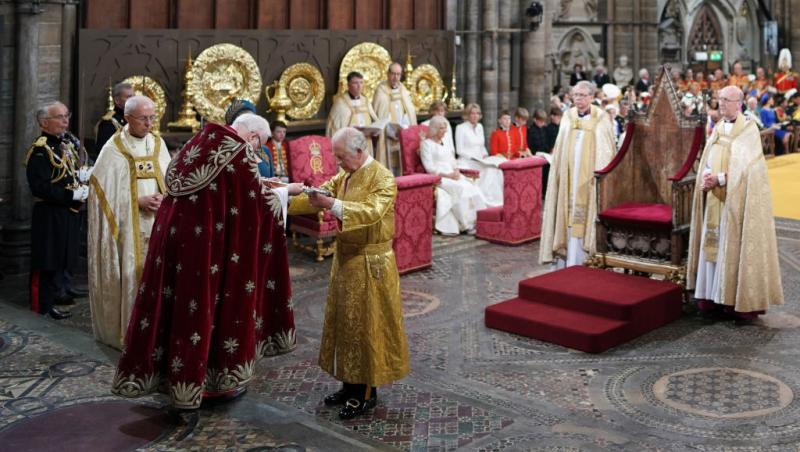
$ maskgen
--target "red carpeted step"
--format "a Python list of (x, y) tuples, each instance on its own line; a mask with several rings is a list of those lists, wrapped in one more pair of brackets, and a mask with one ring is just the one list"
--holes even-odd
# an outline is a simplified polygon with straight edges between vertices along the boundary
[(647, 316), (656, 316), (651, 328), (660, 326), (666, 318), (673, 320), (680, 316), (682, 298), (680, 286), (669, 282), (653, 280), (646, 278), (579, 266), (575, 266), (521, 281), (519, 285), (519, 297), (590, 314), (621, 320), (629, 320), (646, 321)]
[(599, 353), (634, 337), (628, 322), (597, 316), (520, 298), (514, 298), (485, 308), (485, 326), (557, 344), (591, 353)]

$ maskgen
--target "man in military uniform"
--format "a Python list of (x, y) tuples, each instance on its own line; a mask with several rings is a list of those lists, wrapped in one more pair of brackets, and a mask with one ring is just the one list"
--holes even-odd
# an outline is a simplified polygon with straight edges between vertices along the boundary
[(90, 170), (81, 168), (77, 150), (70, 139), (65, 137), (69, 122), (70, 114), (66, 106), (59, 102), (53, 102), (39, 109), (35, 114), (43, 134), (35, 140), (26, 157), (26, 173), (29, 186), (33, 195), (30, 288), (31, 310), (58, 320), (69, 317), (70, 312), (59, 310), (54, 306), (58, 290), (58, 280), (66, 272), (77, 268), (79, 240), (79, 210), (90, 192), (86, 183), (90, 175)]
[(95, 154), (98, 154), (105, 144), (117, 131), (122, 129), (127, 123), (124, 117), (124, 105), (127, 100), (135, 94), (132, 85), (127, 83), (118, 83), (112, 89), (112, 96), (114, 104), (114, 111), (108, 111), (96, 125), (96, 129)]

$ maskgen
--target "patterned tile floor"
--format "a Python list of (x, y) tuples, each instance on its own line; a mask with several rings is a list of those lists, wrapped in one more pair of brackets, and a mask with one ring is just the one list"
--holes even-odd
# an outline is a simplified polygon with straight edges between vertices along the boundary
[[(87, 303), (83, 301), (73, 308), (74, 318), (59, 324), (25, 312), (24, 278), (6, 278), (0, 285), (0, 441), (14, 440), (40, 422), (78, 443), (81, 436), (61, 426), (66, 418), (108, 413), (102, 429), (87, 428), (83, 436), (95, 439), (93, 450), (143, 449), (148, 450), (477, 450), (481, 451), (518, 450), (709, 450), (798, 450), (800, 444), (800, 296), (800, 222), (779, 219), (777, 224), (786, 306), (774, 308), (753, 326), (737, 327), (727, 321), (708, 325), (692, 315), (600, 355), (590, 355), (483, 327), (483, 307), (515, 295), (517, 281), (547, 271), (535, 265), (538, 242), (514, 248), (493, 245), (468, 237), (434, 238), (434, 268), (402, 277), (406, 328), (411, 348), (412, 372), (406, 379), (379, 389), (379, 405), (368, 417), (344, 422), (320, 400), (339, 385), (315, 365), (330, 261), (317, 265), (307, 255), (294, 252), (291, 257), (299, 347), (294, 353), (262, 361), (246, 396), (232, 404), (203, 407), (197, 426), (175, 427), (157, 415), (165, 400), (158, 397), (122, 404), (108, 392), (117, 353), (93, 343)], [(53, 438), (63, 451), (65, 438)]]

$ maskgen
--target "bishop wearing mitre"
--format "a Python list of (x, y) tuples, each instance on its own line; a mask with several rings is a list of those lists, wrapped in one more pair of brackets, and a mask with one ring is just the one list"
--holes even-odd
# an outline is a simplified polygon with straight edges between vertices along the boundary
[(90, 180), (90, 191), (88, 201), (88, 248), (89, 296), (94, 334), (98, 341), (120, 350), (129, 321), (155, 216), (165, 192), (164, 175), (171, 158), (163, 138), (150, 132), (156, 120), (154, 102), (145, 96), (133, 96), (126, 101), (124, 109), (126, 125), (111, 137), (101, 149)]
[(383, 147), (379, 143), (376, 158), (389, 169), (394, 169), (394, 158), (399, 155), (399, 130), (417, 124), (415, 108), (409, 92), (400, 82), (402, 75), (402, 66), (395, 61), (389, 67), (386, 81), (379, 84), (373, 97), (373, 107), (377, 117), (383, 120), (388, 120), (388, 124), (384, 132)]

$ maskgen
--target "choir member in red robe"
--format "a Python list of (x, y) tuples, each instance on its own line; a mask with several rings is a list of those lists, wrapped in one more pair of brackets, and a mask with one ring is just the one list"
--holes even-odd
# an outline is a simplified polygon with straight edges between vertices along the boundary
[(490, 155), (500, 155), (509, 159), (516, 158), (519, 145), (517, 144), (518, 136), (511, 131), (511, 119), (510, 114), (506, 111), (502, 111), (498, 120), (498, 128), (492, 134), (490, 138)]

